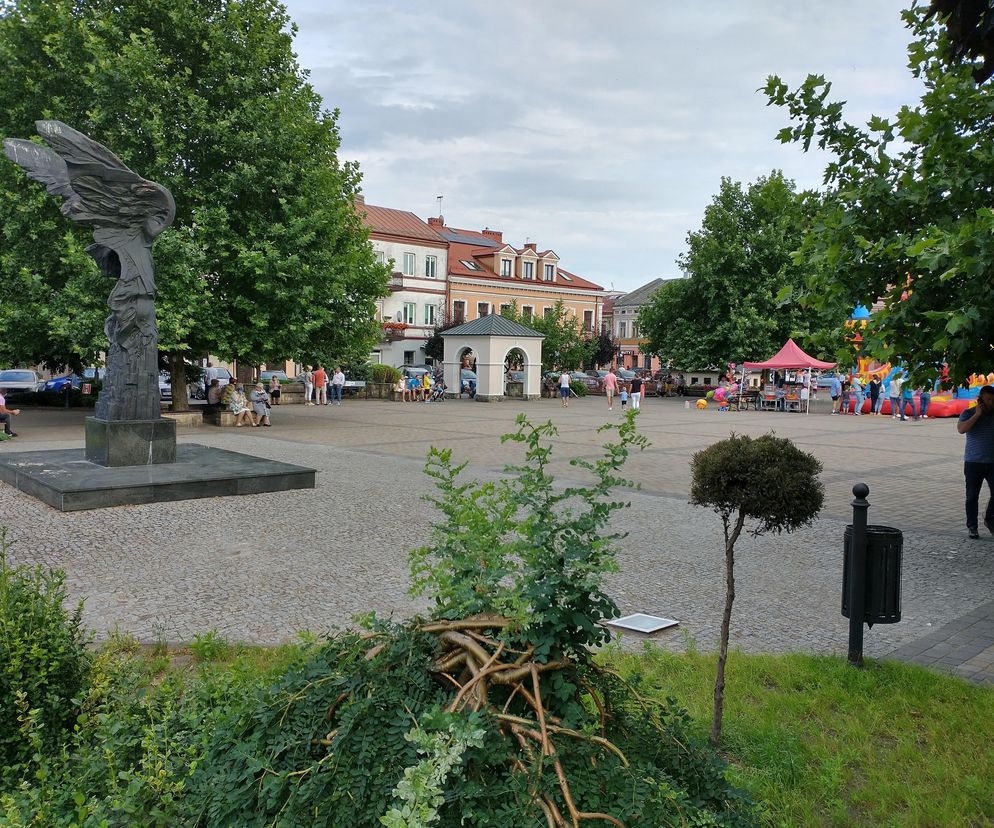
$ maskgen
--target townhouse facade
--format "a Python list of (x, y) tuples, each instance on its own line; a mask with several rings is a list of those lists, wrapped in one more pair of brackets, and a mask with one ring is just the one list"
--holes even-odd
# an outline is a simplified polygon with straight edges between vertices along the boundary
[(638, 327), (638, 313), (642, 306), (647, 303), (665, 282), (663, 278), (657, 278), (635, 290), (613, 300), (611, 310), (612, 334), (618, 347), (617, 356), (617, 367), (629, 369), (659, 370), (661, 366), (658, 356), (645, 352), (646, 341)]
[(446, 276), (448, 268), (448, 243), (426, 223), (412, 212), (366, 204), (360, 195), (355, 203), (369, 232), (370, 241), (379, 261), (393, 263), (389, 295), (379, 301), (377, 316), (383, 327), (382, 339), (370, 356), (371, 361), (397, 366), (423, 364), (425, 360), (424, 346), (444, 312), (446, 304)]
[(563, 268), (554, 249), (539, 250), (537, 243), (528, 242), (519, 248), (505, 242), (501, 231), (489, 229), (478, 231), (448, 227), (442, 217), (428, 218), (428, 225), (449, 244), (447, 283), (446, 321), (464, 322), (505, 311), (515, 304), (526, 326), (529, 319), (542, 317), (552, 312), (560, 300), (566, 311), (580, 322), (582, 330), (595, 337), (600, 329), (604, 294), (602, 287)]

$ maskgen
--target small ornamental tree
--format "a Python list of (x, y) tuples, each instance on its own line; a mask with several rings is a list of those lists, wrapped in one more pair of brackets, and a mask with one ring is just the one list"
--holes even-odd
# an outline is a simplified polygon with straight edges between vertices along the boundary
[(755, 438), (733, 435), (695, 454), (692, 460), (691, 503), (712, 508), (721, 518), (724, 532), (726, 575), (726, 597), (720, 635), (720, 644), (714, 693), (714, 711), (710, 740), (717, 747), (720, 741), (724, 694), (724, 674), (727, 655), (731, 614), (735, 594), (734, 577), (734, 548), (748, 520), (754, 521), (750, 531), (754, 537), (766, 533), (791, 532), (810, 523), (823, 506), (824, 488), (818, 477), (822, 467), (819, 460), (795, 446), (790, 440), (770, 434)]

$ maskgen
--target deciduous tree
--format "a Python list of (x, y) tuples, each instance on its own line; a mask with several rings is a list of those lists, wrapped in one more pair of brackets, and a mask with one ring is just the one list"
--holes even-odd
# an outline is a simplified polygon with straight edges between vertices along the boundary
[[(173, 356), (174, 373), (181, 371), (183, 355), (209, 353), (253, 363), (306, 355), (345, 361), (367, 353), (376, 340), (375, 299), (385, 292), (386, 268), (376, 263), (352, 204), (360, 181), (356, 166), (338, 161), (337, 113), (327, 111), (292, 53), (293, 26), (283, 6), (274, 0), (20, 0), (0, 5), (0, 134), (25, 137), (34, 133), (32, 122), (39, 117), (60, 119), (108, 146), (138, 173), (171, 189), (178, 207), (176, 223), (156, 244), (159, 341)], [(86, 232), (65, 227), (55, 203), (8, 164), (0, 165), (0, 219), (4, 243), (0, 259), (0, 356), (6, 360), (77, 365), (91, 361), (103, 347), (102, 326), (109, 289), (85, 254)]]
[(910, 69), (925, 85), (918, 105), (902, 107), (894, 118), (872, 116), (864, 127), (844, 121), (844, 103), (830, 101), (831, 85), (823, 76), (810, 75), (795, 91), (774, 75), (764, 88), (770, 103), (784, 108), (794, 124), (779, 131), (780, 141), (798, 143), (806, 151), (814, 145), (833, 155), (823, 177), (828, 188), (820, 211), (795, 259), (811, 271), (797, 296), (820, 307), (844, 298), (868, 305), (881, 298), (883, 305), (864, 334), (864, 350), (882, 360), (904, 360), (918, 381), (936, 376), (945, 361), (952, 380), (961, 381), (976, 371), (988, 371), (994, 359), (994, 208), (994, 153), (991, 142), (991, 125), (994, 120), (994, 88), (975, 84), (970, 61), (950, 67), (942, 25), (919, 6), (903, 15), (915, 38), (909, 47)]
[[(688, 250), (677, 260), (689, 278), (667, 282), (639, 312), (639, 327), (648, 341), (647, 350), (682, 367), (720, 366), (732, 360), (765, 358), (776, 351), (790, 335), (805, 341), (813, 319), (796, 301), (780, 301), (777, 297), (785, 287), (803, 284), (804, 270), (790, 255), (800, 245), (813, 195), (797, 195), (793, 182), (776, 171), (745, 187), (726, 177), (705, 213), (700, 229), (688, 233)], [(848, 312), (840, 309), (840, 326)]]

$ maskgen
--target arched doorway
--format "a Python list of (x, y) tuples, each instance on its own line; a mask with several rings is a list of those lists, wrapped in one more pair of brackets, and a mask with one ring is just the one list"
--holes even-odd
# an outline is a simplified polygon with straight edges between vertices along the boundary
[(522, 348), (515, 346), (508, 351), (504, 358), (504, 396), (511, 398), (526, 399), (529, 392), (529, 362), (527, 354)]

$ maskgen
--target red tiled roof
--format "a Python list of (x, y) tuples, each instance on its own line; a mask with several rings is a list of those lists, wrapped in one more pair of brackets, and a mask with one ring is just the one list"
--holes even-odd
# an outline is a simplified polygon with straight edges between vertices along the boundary
[[(483, 261), (497, 252), (497, 248), (477, 248), (472, 245), (455, 242), (449, 242), (448, 271), (452, 275), (482, 279), (492, 279), (504, 282), (518, 282), (553, 287), (600, 291), (603, 287), (558, 267), (555, 282), (546, 282), (542, 277), (524, 281), (520, 276), (502, 277)], [(477, 263), (483, 270), (474, 270), (465, 266), (463, 260)], [(469, 236), (469, 231), (454, 231)], [(563, 278), (563, 274), (569, 278)]]
[(374, 233), (401, 236), (444, 244), (445, 240), (426, 223), (412, 212), (376, 206), (368, 204), (359, 204), (356, 210), (361, 213), (366, 212), (362, 222)]

